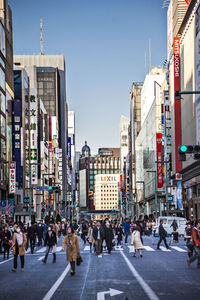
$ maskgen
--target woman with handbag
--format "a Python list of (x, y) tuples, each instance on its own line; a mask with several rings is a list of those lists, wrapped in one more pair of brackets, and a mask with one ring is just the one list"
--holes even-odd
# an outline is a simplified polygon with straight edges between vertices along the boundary
[(67, 247), (67, 261), (69, 261), (71, 266), (71, 275), (72, 277), (75, 273), (75, 264), (77, 259), (80, 255), (80, 250), (79, 243), (77, 235), (75, 235), (74, 230), (72, 227), (68, 227), (67, 232), (67, 234), (64, 239), (62, 247), (64, 252), (66, 245)]
[(7, 259), (9, 259), (9, 254), (10, 248), (12, 245), (11, 235), (10, 231), (9, 231), (7, 226), (5, 226), (2, 237), (3, 237), (3, 241), (4, 255), (4, 261), (6, 258), (6, 252), (7, 254)]
[(16, 231), (14, 232), (12, 240), (12, 244), (14, 259), (14, 266), (12, 270), (14, 272), (16, 272), (17, 268), (17, 266), (18, 254), (20, 257), (21, 265), (21, 269), (23, 272), (24, 268), (24, 263), (25, 249), (26, 241), (27, 243), (26, 235), (22, 230), (18, 224), (16, 227)]

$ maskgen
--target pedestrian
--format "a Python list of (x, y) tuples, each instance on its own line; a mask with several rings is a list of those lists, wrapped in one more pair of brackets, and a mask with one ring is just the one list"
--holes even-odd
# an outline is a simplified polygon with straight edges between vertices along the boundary
[(184, 233), (184, 239), (186, 242), (186, 246), (188, 250), (188, 256), (189, 258), (192, 257), (194, 248), (194, 246), (192, 242), (192, 228), (190, 223), (187, 223), (187, 226)]
[(64, 221), (62, 221), (61, 228), (63, 236), (67, 235), (66, 234), (66, 226)]
[(27, 235), (30, 241), (31, 253), (32, 254), (33, 254), (35, 246), (36, 240), (36, 236), (37, 230), (36, 226), (34, 222), (31, 222), (31, 226), (27, 228)]
[(122, 243), (123, 235), (123, 231), (120, 223), (119, 223), (116, 228), (116, 232), (115, 230), (117, 238), (117, 248), (119, 245), (122, 249), (121, 241)]
[(48, 231), (47, 231), (44, 243), (44, 246), (46, 246), (46, 251), (45, 258), (41, 261), (44, 263), (46, 263), (48, 256), (49, 253), (52, 248), (53, 259), (52, 263), (56, 263), (56, 249), (57, 239), (55, 231), (53, 231), (53, 228), (50, 224), (48, 227)]
[(38, 242), (38, 246), (42, 246), (43, 232), (43, 230), (42, 223), (40, 222), (37, 227), (37, 232)]
[(87, 225), (86, 225), (84, 220), (82, 220), (81, 231), (81, 238), (83, 241), (85, 246), (86, 242), (86, 237), (88, 233), (88, 230)]
[(21, 266), (21, 270), (24, 271), (24, 257), (26, 252), (25, 249), (26, 241), (27, 243), (26, 235), (20, 227), (18, 224), (16, 227), (16, 230), (13, 235), (12, 242), (12, 246), (14, 258), (14, 263), (12, 271), (15, 272), (17, 271), (17, 267), (18, 255), (20, 256)]
[(109, 254), (110, 254), (113, 247), (113, 242), (114, 236), (112, 228), (109, 223), (110, 222), (106, 222), (105, 232), (105, 236), (106, 246)]
[(94, 227), (93, 232), (93, 237), (95, 241), (95, 247), (96, 255), (100, 255), (102, 252), (102, 245), (104, 237), (104, 231), (102, 227), (101, 226), (101, 222), (99, 221), (97, 221), (97, 225)]
[(74, 231), (73, 227), (69, 226), (67, 230), (67, 234), (64, 239), (62, 246), (64, 252), (66, 245), (67, 247), (67, 261), (69, 261), (71, 266), (71, 275), (72, 277), (75, 273), (75, 265), (77, 258), (80, 254), (80, 250), (78, 238)]
[(160, 245), (163, 239), (165, 245), (168, 250), (169, 248), (169, 247), (166, 240), (167, 233), (163, 226), (163, 222), (164, 221), (160, 220), (159, 230), (159, 234), (160, 238), (158, 243), (157, 246), (157, 250), (161, 250), (160, 247)]
[(175, 219), (174, 219), (170, 227), (174, 228), (173, 229), (173, 233), (174, 231), (175, 233), (178, 228), (178, 225)]
[(134, 253), (133, 257), (136, 257), (136, 251), (138, 250), (140, 254), (140, 257), (143, 257), (142, 253), (143, 245), (141, 241), (140, 230), (140, 229), (138, 225), (137, 225), (133, 227), (133, 230), (131, 238), (131, 243), (134, 247)]
[(95, 241), (93, 237), (93, 229), (95, 225), (96, 224), (92, 223), (91, 224), (88, 230), (88, 238), (90, 246), (90, 253), (92, 253), (92, 246), (94, 245)]
[(1, 226), (0, 227), (0, 253), (1, 255), (3, 251), (2, 250), (3, 234), (3, 230)]
[(192, 230), (192, 241), (194, 245), (194, 255), (190, 258), (187, 259), (188, 267), (190, 267), (192, 261), (193, 263), (196, 259), (197, 261), (197, 268), (200, 268), (200, 220), (196, 222), (195, 225)]
[(124, 227), (125, 241), (126, 246), (128, 243), (128, 236), (130, 232), (130, 223), (128, 219), (125, 219), (124, 225), (123, 225)]
[(9, 231), (7, 226), (5, 226), (3, 233), (3, 237), (2, 235), (3, 240), (4, 256), (4, 261), (6, 258), (6, 253), (7, 255), (7, 259), (9, 259), (9, 254), (10, 248), (12, 245), (11, 235), (10, 231)]

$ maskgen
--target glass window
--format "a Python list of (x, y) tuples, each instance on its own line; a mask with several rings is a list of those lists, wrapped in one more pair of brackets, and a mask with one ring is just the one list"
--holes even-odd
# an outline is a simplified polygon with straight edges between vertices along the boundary
[(1, 65), (5, 68), (5, 63), (1, 57), (0, 56), (0, 61)]
[(6, 160), (6, 143), (4, 139), (0, 139), (0, 145), (1, 149), (0, 153), (1, 157), (2, 158)]
[(0, 115), (0, 131), (1, 133), (5, 138), (6, 134), (6, 121), (4, 117), (2, 116), (4, 115)]

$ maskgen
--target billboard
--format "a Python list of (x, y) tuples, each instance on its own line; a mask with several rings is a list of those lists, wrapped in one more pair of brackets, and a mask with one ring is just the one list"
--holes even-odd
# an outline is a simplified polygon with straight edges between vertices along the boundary
[[(174, 99), (174, 116), (175, 124), (174, 128), (175, 140), (175, 157), (176, 169), (176, 173), (178, 173), (182, 168), (182, 163), (179, 159), (178, 154), (178, 147), (181, 146), (182, 142), (181, 135), (181, 101), (176, 99)], [(174, 37), (173, 42), (174, 65), (174, 92), (179, 91), (180, 91), (180, 38), (178, 37)]]
[(18, 185), (18, 189), (22, 187), (21, 160), (21, 100), (15, 99), (13, 102), (13, 110), (14, 114), (13, 119), (13, 127), (14, 139), (13, 143), (14, 153), (14, 159), (16, 163), (16, 181)]
[(16, 176), (16, 163), (14, 162), (10, 162), (9, 167), (9, 194), (11, 194), (15, 193)]
[(157, 188), (162, 188), (163, 186), (163, 176), (162, 159), (162, 133), (156, 133), (156, 147), (157, 163)]
[(120, 181), (120, 175), (118, 174), (113, 175), (109, 174), (98, 174), (100, 175), (96, 175), (95, 178), (96, 183), (110, 183), (108, 184), (113, 183), (119, 183)]
[(86, 202), (87, 204), (87, 197), (86, 182), (86, 169), (82, 170), (81, 169), (79, 173), (80, 187), (80, 207), (85, 207), (87, 206)]

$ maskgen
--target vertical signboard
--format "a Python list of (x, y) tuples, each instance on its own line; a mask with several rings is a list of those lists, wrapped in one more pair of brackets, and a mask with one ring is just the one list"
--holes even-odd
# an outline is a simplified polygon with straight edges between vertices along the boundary
[[(176, 173), (178, 173), (182, 168), (182, 163), (179, 159), (178, 154), (178, 147), (181, 146), (182, 141), (181, 140), (181, 101), (179, 100), (174, 99), (174, 111), (175, 129), (174, 127), (175, 133), (175, 157), (176, 169)], [(174, 64), (174, 92), (179, 91), (180, 91), (180, 38), (176, 36), (173, 40), (173, 44)]]
[(177, 200), (178, 208), (181, 210), (183, 210), (182, 195), (182, 186), (181, 181), (178, 181), (177, 184)]
[[(200, 4), (197, 8), (195, 18), (195, 72), (196, 74), (195, 79), (196, 77), (195, 89), (196, 91), (200, 91)], [(200, 144), (200, 94), (196, 94), (196, 144)]]
[(9, 167), (9, 194), (15, 193), (15, 189), (16, 177), (16, 166), (15, 162), (10, 162)]
[(70, 161), (71, 159), (71, 137), (68, 136), (68, 154)]
[(22, 187), (21, 168), (21, 100), (15, 99), (13, 102), (13, 110), (14, 114), (13, 119), (13, 130), (14, 136), (13, 141), (14, 147), (14, 160), (16, 163), (16, 181), (18, 185), (18, 188)]
[(162, 188), (163, 186), (163, 178), (162, 161), (162, 133), (156, 133), (156, 145), (157, 161), (157, 188)]
[(38, 183), (37, 176), (37, 167), (38, 169), (37, 162), (38, 158), (37, 157), (37, 140), (38, 136), (37, 131), (38, 133), (37, 126), (37, 116), (38, 110), (37, 103), (37, 99), (36, 95), (37, 93), (36, 89), (31, 89), (30, 102), (30, 141), (31, 139), (30, 148), (30, 160), (32, 164), (31, 167), (31, 177), (32, 185), (36, 184)]

